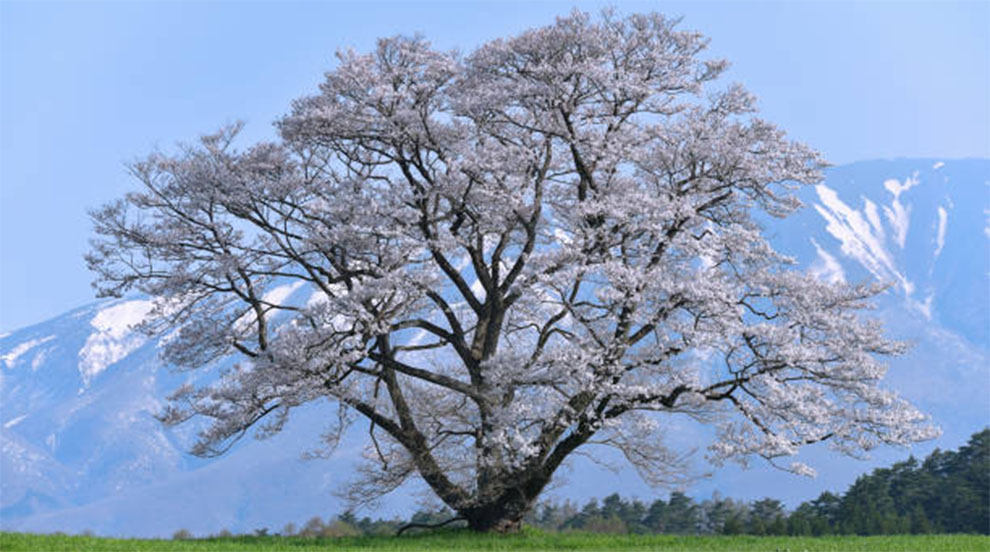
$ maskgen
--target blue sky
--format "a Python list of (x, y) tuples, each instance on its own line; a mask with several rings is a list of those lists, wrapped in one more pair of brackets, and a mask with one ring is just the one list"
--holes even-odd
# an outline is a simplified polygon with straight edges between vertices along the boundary
[[(167, 148), (239, 118), (247, 121), (246, 138), (253, 140), (274, 136), (270, 122), (285, 112), (293, 98), (312, 93), (333, 62), (333, 51), (344, 46), (367, 51), (381, 35), (422, 33), (438, 47), (469, 50), (487, 40), (546, 23), (575, 7), (596, 12), (603, 3), (591, 2), (31, 2), (0, 0), (0, 332), (41, 321), (93, 299), (83, 258), (91, 228), (85, 212), (133, 188), (123, 165), (157, 147)], [(825, 153), (834, 164), (881, 157), (990, 157), (990, 2), (701, 2), (612, 2), (620, 12), (656, 11), (685, 17), (681, 27), (700, 30), (712, 39), (710, 52), (734, 63), (728, 79), (742, 82), (759, 97), (762, 115)]]

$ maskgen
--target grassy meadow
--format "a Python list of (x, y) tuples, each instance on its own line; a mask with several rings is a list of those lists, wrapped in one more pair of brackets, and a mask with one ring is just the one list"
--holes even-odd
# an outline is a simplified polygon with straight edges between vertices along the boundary
[(38, 535), (0, 533), (0, 552), (37, 551), (62, 552), (74, 551), (196, 552), (343, 551), (369, 550), (392, 551), (482, 551), (625, 550), (679, 552), (795, 552), (910, 551), (929, 552), (990, 551), (990, 536), (972, 535), (914, 535), (803, 537), (626, 535), (580, 533), (546, 533), (530, 530), (522, 534), (509, 536), (479, 535), (461, 531), (390, 537), (311, 538), (303, 537), (236, 537), (187, 540), (156, 540), (114, 539), (82, 536)]

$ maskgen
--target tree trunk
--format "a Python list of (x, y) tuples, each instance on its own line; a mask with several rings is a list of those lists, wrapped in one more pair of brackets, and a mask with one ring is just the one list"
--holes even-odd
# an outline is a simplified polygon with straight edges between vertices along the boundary
[(534, 501), (519, 497), (503, 497), (498, 501), (465, 510), (459, 513), (466, 519), (471, 530), (479, 532), (514, 533), (521, 531), (523, 519), (533, 505)]

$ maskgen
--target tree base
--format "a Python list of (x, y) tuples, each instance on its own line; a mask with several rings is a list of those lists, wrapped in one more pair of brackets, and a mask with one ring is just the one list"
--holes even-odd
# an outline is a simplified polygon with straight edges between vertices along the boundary
[(468, 511), (461, 514), (467, 521), (470, 530), (481, 533), (490, 533), (509, 534), (518, 533), (522, 530), (524, 517), (531, 506), (530, 502), (510, 501), (506, 502), (500, 502)]
[(494, 519), (468, 520), (468, 527), (473, 531), (481, 533), (516, 534), (522, 530), (522, 519)]

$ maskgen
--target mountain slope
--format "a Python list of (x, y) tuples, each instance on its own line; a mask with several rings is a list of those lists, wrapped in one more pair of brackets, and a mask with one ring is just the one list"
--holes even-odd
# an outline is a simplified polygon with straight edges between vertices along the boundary
[(990, 263), (987, 244), (990, 237), (990, 169), (986, 160), (964, 160), (945, 163), (933, 160), (865, 161), (831, 169), (826, 182), (804, 192), (805, 203), (811, 206), (779, 225), (777, 245), (799, 256), (814, 268), (830, 277), (842, 275), (848, 280), (856, 281), (871, 277), (892, 283), (894, 294), (913, 307), (928, 320), (958, 333), (972, 343), (985, 347), (990, 341), (990, 310), (988, 306)]
[[(167, 536), (182, 526), (200, 535), (221, 530), (248, 531), (337, 512), (342, 504), (331, 495), (347, 478), (362, 450), (367, 427), (355, 427), (332, 460), (301, 461), (300, 454), (316, 446), (332, 410), (320, 403), (300, 409), (284, 432), (266, 441), (245, 440), (223, 457), (206, 461), (185, 454), (195, 437), (196, 425), (166, 429), (154, 417), (168, 393), (192, 375), (172, 373), (157, 360), (158, 343), (129, 329), (145, 315), (150, 304), (138, 298), (95, 303), (0, 338), (0, 523), (4, 529), (72, 532), (90, 529), (104, 535)], [(935, 417), (945, 431), (943, 438), (916, 451), (955, 447), (987, 423), (990, 393), (987, 363), (990, 355), (990, 160), (897, 160), (858, 163), (831, 169), (824, 184), (799, 191), (807, 207), (788, 219), (765, 221), (775, 246), (823, 278), (851, 281), (878, 279), (893, 284), (878, 302), (877, 316), (886, 322), (892, 335), (915, 343), (911, 353), (892, 362), (888, 383)], [(730, 466), (694, 488), (697, 493), (718, 489), (728, 496), (756, 498), (771, 494), (792, 503), (813, 497), (825, 489), (842, 488), (872, 465), (833, 456), (818, 446), (801, 456), (821, 471), (819, 480), (792, 478), (782, 489), (779, 472), (760, 467), (746, 472)], [(629, 469), (616, 477), (588, 478), (597, 468), (579, 459), (570, 474), (572, 484), (556, 490), (558, 496), (581, 498), (612, 493), (643, 494), (642, 484)], [(412, 500), (406, 491), (388, 502), (392, 510), (373, 514), (406, 513)], [(293, 301), (306, 301), (304, 289), (288, 288), (278, 291)], [(689, 428), (682, 428), (679, 441), (704, 449)], [(881, 463), (903, 451), (883, 451), (875, 461)]]

